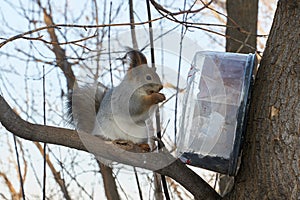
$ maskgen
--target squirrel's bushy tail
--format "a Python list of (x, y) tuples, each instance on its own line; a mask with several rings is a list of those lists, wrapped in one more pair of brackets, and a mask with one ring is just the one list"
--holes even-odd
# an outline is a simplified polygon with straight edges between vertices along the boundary
[(68, 124), (85, 131), (93, 131), (91, 130), (94, 126), (94, 120), (96, 115), (99, 110), (101, 102), (104, 96), (106, 91), (105, 87), (98, 84), (97, 86), (86, 86), (79, 88), (78, 86), (69, 93), (66, 103), (67, 119)]

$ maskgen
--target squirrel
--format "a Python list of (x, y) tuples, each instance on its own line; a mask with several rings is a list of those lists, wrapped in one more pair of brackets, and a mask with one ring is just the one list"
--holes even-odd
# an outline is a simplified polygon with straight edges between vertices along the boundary
[[(110, 89), (105, 89), (99, 85), (95, 88), (87, 87), (83, 87), (73, 91), (73, 98), (68, 97), (67, 107), (70, 121), (73, 121), (76, 127), (106, 140), (119, 141), (128, 141), (137, 144), (147, 144), (151, 135), (152, 122), (150, 118), (156, 109), (158, 104), (166, 99), (164, 94), (159, 93), (163, 86), (155, 68), (148, 66), (146, 57), (139, 50), (129, 49), (124, 57), (129, 58), (129, 69), (119, 85)], [(76, 106), (76, 110), (74, 113), (74, 106)]]

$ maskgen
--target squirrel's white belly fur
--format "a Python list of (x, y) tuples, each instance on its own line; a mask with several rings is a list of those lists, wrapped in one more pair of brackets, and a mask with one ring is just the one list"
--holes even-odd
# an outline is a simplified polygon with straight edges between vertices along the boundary
[(107, 118), (103, 120), (100, 119), (99, 125), (99, 129), (97, 131), (93, 130), (93, 134), (98, 135), (106, 139), (113, 140), (126, 140), (131, 141), (134, 143), (143, 143), (147, 142), (148, 134), (147, 127), (145, 126), (140, 126), (133, 124), (129, 121), (127, 121), (123, 119), (116, 119), (119, 117), (115, 117), (113, 118)]
[[(149, 113), (147, 115), (143, 114), (143, 116), (136, 116), (131, 117), (129, 113), (129, 106), (125, 105), (129, 103), (130, 95), (124, 91), (118, 91), (118, 87), (108, 91), (104, 97), (102, 103), (101, 103), (99, 112), (97, 114), (96, 120), (95, 127), (93, 131), (93, 135), (97, 135), (110, 140), (128, 140), (134, 143), (147, 143), (149, 136), (149, 131), (144, 120), (148, 120), (144, 116), (150, 116)], [(140, 120), (144, 117), (145, 119)]]

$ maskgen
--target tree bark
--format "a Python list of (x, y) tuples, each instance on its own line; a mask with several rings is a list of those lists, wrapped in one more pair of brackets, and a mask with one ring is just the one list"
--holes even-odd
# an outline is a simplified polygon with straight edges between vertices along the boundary
[(279, 2), (262, 61), (257, 76), (252, 98), (252, 102), (250, 112), (250, 116), (244, 148), (244, 153), (240, 172), (237, 177), (234, 189), (226, 198), (229, 199), (300, 199), (300, 123), (300, 106), (299, 102), (300, 98), (300, 53), (299, 49), (300, 45), (300, 4), (299, 0), (281, 0)]
[[(256, 48), (256, 39), (257, 27), (258, 5), (258, 0), (227, 0), (226, 2), (227, 14), (228, 18), (227, 23), (226, 35), (231, 37), (226, 39), (226, 52), (234, 52), (245, 53), (254, 52)], [(231, 38), (235, 39), (241, 41), (239, 42), (231, 39)], [(251, 46), (252, 48), (248, 47)]]

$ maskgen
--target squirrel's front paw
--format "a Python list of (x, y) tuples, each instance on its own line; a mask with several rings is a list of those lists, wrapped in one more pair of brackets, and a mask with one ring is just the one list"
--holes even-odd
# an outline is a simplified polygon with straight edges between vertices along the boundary
[(151, 94), (154, 104), (155, 104), (159, 103), (165, 100), (166, 98), (164, 94), (160, 93), (153, 93)]
[(165, 100), (166, 99), (164, 95), (165, 94), (159, 93), (152, 93), (148, 95), (146, 95), (143, 97), (143, 101), (146, 105), (150, 106), (156, 104), (157, 104)]

